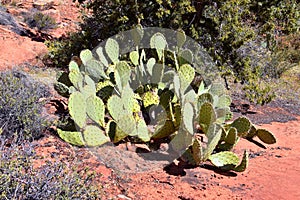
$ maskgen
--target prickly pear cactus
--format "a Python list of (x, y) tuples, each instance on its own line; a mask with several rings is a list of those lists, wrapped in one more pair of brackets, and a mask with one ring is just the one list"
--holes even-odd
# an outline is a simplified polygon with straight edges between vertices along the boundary
[(219, 83), (213, 83), (207, 86), (204, 82), (193, 84), (196, 77), (195, 63), (196, 57), (190, 49), (184, 49), (187, 38), (184, 32), (180, 31), (176, 34), (177, 41), (174, 52), (167, 49), (168, 45), (165, 34), (155, 33), (150, 39), (150, 46), (152, 50), (140, 50), (139, 46), (144, 36), (144, 31), (141, 26), (131, 33), (136, 49), (124, 56), (120, 54), (120, 47), (118, 41), (110, 38), (106, 41), (104, 47), (98, 47), (94, 54), (89, 50), (83, 50), (78, 57), (74, 56), (69, 65), (69, 72), (60, 73), (54, 88), (62, 95), (69, 98), (68, 104), (69, 112), (73, 122), (72, 130), (57, 129), (59, 136), (68, 143), (79, 146), (95, 147), (110, 141), (114, 143), (121, 143), (129, 140), (133, 142), (137, 141), (147, 144), (161, 140), (171, 140), (169, 147), (179, 156), (183, 154), (183, 158), (188, 162), (195, 165), (199, 165), (203, 162), (210, 160), (212, 164), (224, 170), (230, 170), (241, 172), (248, 167), (248, 154), (246, 150), (241, 161), (238, 156), (231, 152), (241, 138), (252, 140), (256, 138), (267, 144), (274, 144), (276, 140), (275, 136), (269, 131), (256, 128), (246, 117), (240, 117), (228, 123), (232, 116), (230, 110), (231, 98), (226, 93), (225, 87)]

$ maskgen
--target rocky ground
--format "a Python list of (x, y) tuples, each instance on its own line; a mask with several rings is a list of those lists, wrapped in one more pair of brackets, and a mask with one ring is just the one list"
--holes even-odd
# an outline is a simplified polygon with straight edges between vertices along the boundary
[[(280, 98), (265, 107), (251, 105), (245, 101), (240, 100), (237, 96), (234, 100), (232, 107), (235, 116), (246, 115), (255, 123), (273, 132), (277, 139), (277, 143), (263, 148), (244, 140), (239, 143), (235, 151), (241, 156), (244, 149), (250, 150), (250, 164), (248, 170), (242, 173), (225, 173), (217, 170), (207, 163), (197, 168), (191, 168), (181, 163), (173, 163), (166, 167), (161, 167), (161, 163), (156, 164), (150, 161), (149, 165), (137, 173), (134, 169), (141, 161), (134, 151), (137, 147), (133, 147), (128, 150), (123, 146), (107, 148), (111, 159), (96, 156), (88, 149), (73, 147), (63, 142), (52, 132), (47, 133), (45, 137), (37, 141), (36, 151), (40, 158), (34, 161), (37, 167), (41, 165), (47, 160), (76, 160), (83, 167), (87, 166), (96, 171), (99, 178), (99, 184), (103, 191), (103, 199), (179, 199), (183, 200), (202, 199), (300, 199), (299, 189), (300, 169), (299, 161), (300, 157), (300, 105), (298, 100), (284, 100)], [(78, 20), (78, 9), (72, 0), (58, 0), (28, 1), (23, 0), (10, 2), (4, 7), (0, 7), (0, 70), (6, 70), (16, 68), (34, 73), (32, 67), (45, 68), (42, 62), (42, 57), (48, 52), (44, 43), (45, 39), (49, 39), (62, 37), (69, 30), (76, 30)], [(37, 10), (53, 17), (57, 23), (57, 29), (42, 31), (30, 27), (24, 21), (24, 16)], [(53, 103), (49, 103), (46, 108), (54, 113), (55, 108)], [(123, 166), (132, 166), (127, 168)]]

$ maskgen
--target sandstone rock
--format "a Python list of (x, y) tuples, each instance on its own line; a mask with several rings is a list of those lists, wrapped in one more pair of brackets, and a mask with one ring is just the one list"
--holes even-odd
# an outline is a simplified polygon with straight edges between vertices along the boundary
[(51, 7), (59, 5), (59, 2), (54, 0), (35, 0), (33, 3), (33, 7), (37, 9), (43, 11), (41, 10), (46, 10), (51, 8)]

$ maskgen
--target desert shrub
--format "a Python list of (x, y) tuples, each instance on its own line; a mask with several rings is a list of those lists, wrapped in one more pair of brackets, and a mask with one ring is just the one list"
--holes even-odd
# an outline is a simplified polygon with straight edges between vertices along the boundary
[(55, 19), (48, 15), (44, 14), (41, 12), (39, 12), (33, 11), (33, 14), (29, 14), (24, 17), (25, 22), (27, 23), (30, 28), (36, 28), (40, 31), (44, 31), (55, 28), (57, 25)]
[[(247, 85), (249, 81), (255, 82), (255, 80), (249, 80), (250, 76), (243, 76), (250, 71), (247, 67), (249, 63), (247, 58), (241, 58), (238, 50), (249, 42), (257, 40), (258, 37), (263, 40), (263, 48), (273, 51), (276, 45), (276, 37), (280, 35), (296, 32), (299, 28), (299, 2), (294, 0), (278, 1), (263, 0), (258, 2), (256, 1), (242, 0), (232, 1), (228, 0), (224, 1), (209, 1), (211, 0), (200, 1), (178, 0), (180, 1), (160, 0), (148, 0), (144, 1), (122, 0), (108, 2), (103, 0), (93, 0), (82, 4), (84, 8), (92, 10), (92, 14), (85, 14), (83, 17), (84, 23), (81, 24), (81, 30), (68, 39), (61, 42), (60, 46), (48, 44), (50, 47), (50, 56), (59, 67), (65, 67), (67, 63), (65, 58), (74, 55), (78, 55), (81, 50), (85, 48), (92, 49), (101, 41), (119, 32), (133, 28), (138, 23), (145, 27), (153, 26), (158, 27), (177, 29), (181, 28), (190, 36), (202, 44), (210, 54), (219, 67), (224, 77), (232, 74), (239, 81)], [(258, 66), (260, 68), (273, 67), (272, 65), (262, 66), (258, 63), (251, 63), (253, 73)], [(264, 79), (263, 73), (258, 78)], [(255, 54), (261, 56), (260, 51)], [(259, 83), (256, 83), (256, 87), (259, 88)], [(267, 94), (266, 99), (271, 98)], [(260, 97), (265, 97), (262, 93)]]
[(39, 98), (48, 97), (50, 94), (47, 86), (35, 81), (29, 76), (22, 72), (18, 71), (9, 71), (5, 72), (1, 72), (0, 75), (0, 125), (2, 132), (1, 137), (3, 137), (10, 140), (14, 138), (19, 144), (24, 140), (30, 140), (41, 137), (46, 126), (46, 121), (42, 115), (42, 102), (39, 102)]
[(6, 147), (2, 139), (0, 145), (0, 199), (10, 199), (14, 200), (19, 199), (99, 199), (98, 196), (100, 193), (96, 187), (92, 183), (94, 175), (86, 170), (84, 170), (77, 172), (75, 166), (74, 169), (69, 169), (65, 164), (56, 162), (56, 163), (49, 162), (45, 165), (37, 169), (34, 169), (31, 160), (34, 156), (34, 152), (32, 144), (28, 143), (24, 143), (20, 146), (18, 146), (14, 143), (11, 147)]

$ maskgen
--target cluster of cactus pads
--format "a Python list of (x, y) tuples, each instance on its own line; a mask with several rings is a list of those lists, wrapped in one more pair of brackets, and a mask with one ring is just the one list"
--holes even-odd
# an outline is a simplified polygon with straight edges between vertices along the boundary
[(231, 99), (226, 93), (224, 86), (218, 83), (207, 85), (203, 82), (194, 89), (191, 85), (196, 75), (195, 69), (192, 65), (193, 55), (189, 50), (180, 50), (186, 39), (184, 32), (177, 32), (177, 52), (171, 52), (165, 49), (168, 45), (163, 34), (155, 33), (150, 40), (151, 51), (140, 50), (138, 46), (143, 36), (143, 31), (140, 27), (132, 35), (137, 50), (130, 52), (122, 61), (118, 41), (109, 38), (103, 47), (98, 47), (94, 54), (89, 50), (83, 50), (79, 57), (74, 57), (69, 64), (69, 72), (60, 73), (57, 78), (58, 82), (55, 84), (55, 88), (61, 95), (69, 98), (68, 105), (70, 115), (76, 128), (69, 130), (62, 128), (58, 128), (58, 135), (68, 143), (79, 146), (99, 146), (107, 142), (117, 143), (127, 140), (149, 144), (164, 139), (169, 139), (171, 148), (176, 151), (183, 153), (182, 157), (187, 159), (191, 164), (197, 165), (209, 159), (212, 164), (225, 170), (244, 171), (248, 163), (248, 156), (246, 151), (241, 161), (231, 150), (241, 138), (251, 139), (256, 136), (263, 142), (269, 144), (275, 143), (276, 139), (269, 131), (262, 129), (257, 129), (247, 118), (241, 117), (230, 123), (226, 122), (232, 117), (230, 110)]

